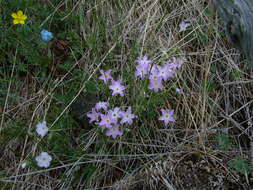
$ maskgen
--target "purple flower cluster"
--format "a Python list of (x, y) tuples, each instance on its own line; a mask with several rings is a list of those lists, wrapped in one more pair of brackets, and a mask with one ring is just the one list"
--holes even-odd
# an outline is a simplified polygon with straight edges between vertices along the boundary
[(115, 139), (117, 136), (121, 136), (124, 132), (119, 128), (123, 128), (123, 125), (127, 124), (131, 125), (133, 123), (133, 119), (137, 117), (137, 116), (132, 113), (131, 107), (130, 107), (125, 111), (118, 107), (113, 108), (108, 110), (109, 104), (108, 102), (98, 102), (92, 110), (92, 111), (87, 114), (87, 117), (91, 120), (88, 122), (97, 124), (102, 129), (106, 129), (106, 131), (105, 135), (107, 136), (111, 136)]
[[(137, 117), (134, 113), (133, 115), (130, 105), (124, 112), (120, 107), (116, 107), (109, 109), (109, 102), (98, 102), (95, 106), (86, 116), (90, 119), (89, 123), (94, 123), (99, 126), (102, 130), (106, 130), (105, 136), (111, 136), (115, 139), (117, 136), (121, 136), (123, 133), (123, 125), (132, 125), (133, 119)], [(142, 57), (138, 57), (136, 61), (137, 65), (136, 66), (135, 77), (142, 79), (142, 80), (146, 78), (149, 80), (149, 84), (148, 88), (156, 92), (165, 88), (163, 83), (169, 80), (174, 78), (176, 72), (183, 64), (185, 60), (174, 57), (170, 60), (160, 65), (156, 64), (153, 64), (151, 60), (146, 56)], [(110, 69), (106, 71), (100, 69), (100, 74), (99, 79), (101, 80), (106, 84), (110, 82), (109, 89), (112, 90), (112, 96), (118, 95), (123, 96), (125, 95), (124, 91), (126, 88), (122, 83), (121, 79), (114, 80), (111, 74), (112, 70)], [(162, 115), (157, 119), (163, 121), (166, 127), (170, 122), (175, 122), (174, 116), (174, 110), (162, 109)], [(176, 92), (179, 94), (183, 93), (181, 89), (176, 89)]]
[(152, 63), (151, 59), (150, 61), (147, 56), (143, 56), (145, 57), (140, 57), (136, 59), (137, 64), (136, 69), (135, 76), (141, 79), (143, 79), (147, 77), (149, 80), (149, 84), (148, 88), (156, 92), (165, 88), (163, 84), (163, 82), (164, 82), (172, 78), (174, 78), (176, 70), (180, 68), (182, 65), (184, 61), (182, 59), (178, 59), (174, 57), (170, 60), (166, 62), (161, 65), (156, 64), (152, 64)]
[(114, 96), (118, 94), (121, 96), (124, 96), (124, 90), (127, 88), (123, 85), (122, 84), (122, 80), (118, 79), (119, 80), (114, 80), (112, 76), (111, 75), (111, 70), (107, 70), (107, 71), (100, 70), (101, 76), (100, 75), (99, 79), (104, 81), (105, 85), (106, 84), (111, 80), (111, 84), (108, 88), (112, 90), (112, 96)]

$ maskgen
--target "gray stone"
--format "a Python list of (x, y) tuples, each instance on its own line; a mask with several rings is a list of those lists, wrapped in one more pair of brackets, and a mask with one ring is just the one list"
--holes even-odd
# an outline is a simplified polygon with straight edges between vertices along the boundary
[(89, 111), (93, 110), (92, 109), (99, 100), (99, 98), (97, 94), (90, 93), (86, 92), (82, 93), (76, 98), (76, 99), (71, 106), (70, 110), (73, 117), (81, 126), (82, 128), (87, 130), (91, 129), (91, 125), (89, 123), (89, 117), (88, 119), (86, 115)]
[(218, 11), (221, 18), (224, 22), (226, 31), (231, 40), (235, 45), (237, 47), (244, 53), (250, 66), (253, 67), (253, 0), (213, 0), (214, 3)]

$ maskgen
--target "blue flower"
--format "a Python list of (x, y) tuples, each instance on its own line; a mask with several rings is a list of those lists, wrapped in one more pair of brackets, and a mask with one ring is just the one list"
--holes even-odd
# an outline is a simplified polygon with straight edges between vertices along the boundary
[(48, 42), (49, 41), (53, 38), (53, 34), (50, 32), (44, 29), (39, 33), (41, 34), (41, 38), (44, 42)]

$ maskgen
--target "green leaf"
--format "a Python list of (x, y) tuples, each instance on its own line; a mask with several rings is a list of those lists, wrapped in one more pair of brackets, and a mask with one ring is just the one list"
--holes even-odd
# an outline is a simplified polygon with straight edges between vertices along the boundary
[(237, 70), (235, 72), (234, 70), (231, 74), (234, 79), (238, 79), (242, 78), (243, 74), (243, 73)]
[(85, 86), (85, 87), (87, 91), (87, 92), (91, 93), (95, 93), (98, 92), (98, 89), (95, 82), (89, 81), (88, 81)]
[(228, 162), (228, 166), (231, 168), (235, 169), (238, 172), (242, 174), (249, 174), (251, 171), (249, 163), (244, 159), (240, 157), (237, 157), (233, 159)]
[(152, 104), (155, 105), (161, 105), (165, 104), (165, 101), (163, 97), (159, 96), (154, 96), (152, 99)]
[(66, 71), (68, 71), (72, 68), (73, 64), (74, 63), (70, 61), (66, 61), (65, 63), (59, 65), (60, 68)]
[(209, 92), (213, 91), (217, 86), (217, 84), (213, 82), (204, 82), (202, 86), (203, 86), (203, 90)]
[(218, 72), (217, 71), (217, 67), (215, 65), (211, 65), (210, 70), (214, 73)]
[(216, 135), (216, 139), (218, 142), (218, 144), (219, 148), (226, 151), (230, 149), (231, 147), (231, 140), (228, 135), (224, 134), (218, 134), (220, 135)]

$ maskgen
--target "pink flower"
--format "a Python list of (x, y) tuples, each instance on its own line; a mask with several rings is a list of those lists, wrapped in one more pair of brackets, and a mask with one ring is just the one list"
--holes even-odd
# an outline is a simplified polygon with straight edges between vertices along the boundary
[(167, 127), (168, 123), (173, 122), (175, 122), (175, 120), (173, 116), (174, 112), (174, 110), (165, 109), (167, 110), (164, 109), (161, 109), (162, 115), (160, 118), (159, 116), (159, 120), (165, 121), (164, 122)]
[(106, 110), (107, 110), (107, 109), (109, 105), (109, 103), (107, 102), (103, 102), (99, 101), (101, 102), (96, 103), (95, 108), (97, 111), (101, 109)]
[(143, 79), (144, 79), (145, 75), (147, 75), (150, 67), (150, 65), (146, 64), (140, 64), (136, 66), (136, 69), (135, 76), (140, 78)]
[(144, 58), (138, 58), (136, 62), (139, 63), (136, 67), (136, 69), (135, 76), (140, 78), (143, 79), (144, 79), (145, 75), (147, 75), (151, 66), (151, 63), (153, 63), (149, 60), (148, 60), (147, 56), (142, 57)]
[(178, 58), (172, 57), (172, 60), (170, 60), (164, 64), (172, 70), (175, 71), (175, 70), (180, 68), (184, 63), (184, 59), (182, 58)]
[(123, 132), (119, 130), (119, 126), (117, 125), (115, 125), (110, 128), (109, 129), (106, 133), (105, 135), (108, 136), (113, 136), (111, 137), (115, 139), (117, 136), (121, 136), (123, 133)]
[(151, 71), (149, 76), (149, 80), (159, 80), (157, 79), (162, 78), (160, 75), (158, 68), (158, 65), (153, 65), (153, 68), (152, 66)]
[(138, 57), (136, 61), (138, 64), (146, 64), (150, 65), (152, 62), (153, 61), (149, 60), (147, 56), (142, 56), (144, 57)]
[(158, 65), (157, 64), (153, 64), (151, 68), (150, 75), (159, 75)]
[(109, 128), (113, 127), (111, 125), (113, 122), (113, 120), (109, 114), (104, 115), (104, 114), (99, 115), (101, 116), (101, 121), (99, 122), (99, 126)]
[(177, 65), (177, 67), (178, 69), (182, 67), (181, 66), (185, 63), (185, 58), (176, 58), (175, 61)]
[(175, 73), (171, 68), (166, 65), (162, 65), (164, 66), (157, 66), (159, 73), (159, 77), (160, 75), (165, 82), (166, 80), (167, 82), (168, 78), (173, 78)]
[(124, 92), (123, 91), (127, 88), (120, 83), (123, 82), (119, 79), (120, 80), (114, 81), (114, 79), (109, 87), (112, 91), (113, 90), (112, 96), (113, 94), (113, 96), (119, 94), (120, 96), (124, 96)]
[(162, 77), (154, 75), (152, 76), (151, 74), (150, 78), (150, 82), (148, 88), (151, 90), (155, 90), (153, 91), (158, 92), (160, 90), (164, 89), (164, 87), (162, 83)]
[(111, 119), (112, 117), (112, 122), (115, 123), (117, 123), (118, 119), (122, 116), (120, 115), (121, 111), (119, 107), (116, 107), (112, 110), (108, 110), (108, 114), (110, 117)]
[(131, 107), (128, 107), (127, 111), (126, 112), (122, 111), (121, 112), (122, 119), (120, 123), (122, 124), (127, 123), (131, 125), (133, 123), (133, 119), (137, 117), (136, 115), (132, 114)]
[(100, 121), (99, 120), (100, 113), (95, 110), (95, 108), (92, 108), (92, 111), (87, 114), (87, 117), (91, 118), (90, 119), (89, 123), (91, 123), (95, 121), (96, 122)]
[(190, 22), (188, 21), (183, 21), (179, 24), (180, 30), (179, 28), (179, 32), (185, 31), (186, 30), (189, 25), (190, 27)]
[(104, 83), (107, 83), (108, 81), (113, 79), (110, 73), (111, 73), (111, 69), (104, 72), (103, 70), (100, 70), (101, 76), (98, 78), (104, 81)]

